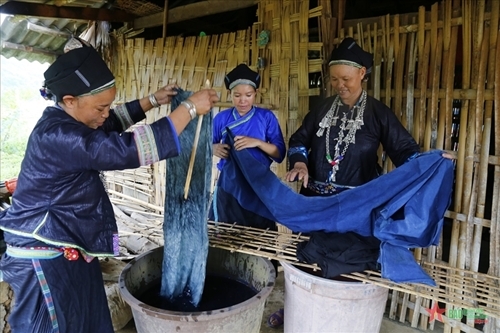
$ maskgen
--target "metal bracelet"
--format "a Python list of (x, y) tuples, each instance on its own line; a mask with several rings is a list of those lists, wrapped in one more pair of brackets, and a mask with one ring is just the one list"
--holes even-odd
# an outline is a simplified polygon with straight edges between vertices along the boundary
[(149, 97), (149, 100), (151, 104), (154, 108), (160, 107), (160, 105), (157, 100), (155, 96), (153, 95), (155, 94), (151, 94), (147, 97)]
[(196, 111), (196, 107), (193, 102), (192, 102), (188, 99), (181, 102), (181, 104), (185, 106), (188, 110), (191, 118), (192, 119), (196, 118), (197, 114)]

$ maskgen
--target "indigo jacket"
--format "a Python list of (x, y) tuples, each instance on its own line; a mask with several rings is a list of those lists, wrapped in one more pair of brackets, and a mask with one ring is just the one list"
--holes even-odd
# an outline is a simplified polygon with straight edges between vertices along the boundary
[(138, 100), (117, 106), (99, 129), (93, 129), (77, 121), (57, 106), (47, 107), (30, 136), (10, 208), (0, 213), (0, 228), (6, 232), (5, 239), (9, 241), (8, 233), (41, 241), (52, 246), (76, 248), (90, 256), (110, 256), (118, 254), (118, 240), (117, 227), (112, 206), (101, 178), (101, 171), (133, 168), (154, 163), (159, 160), (178, 155), (180, 148), (176, 131), (168, 118), (163, 118), (149, 125), (137, 125), (129, 131), (124, 130), (146, 117)]

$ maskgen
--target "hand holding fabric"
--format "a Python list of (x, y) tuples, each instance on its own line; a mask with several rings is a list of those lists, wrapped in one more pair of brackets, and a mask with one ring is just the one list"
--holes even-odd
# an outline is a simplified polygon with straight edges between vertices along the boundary
[(234, 146), (237, 151), (247, 148), (254, 148), (259, 147), (259, 146), (262, 142), (261, 140), (254, 138), (246, 136), (235, 136), (234, 141), (235, 139)]
[(176, 95), (178, 86), (175, 84), (170, 84), (161, 88), (157, 91), (154, 94), (154, 98), (155, 97), (158, 104), (162, 105), (170, 103), (172, 99), (172, 96)]
[(454, 156), (452, 154), (443, 152), (442, 155), (443, 158), (446, 158), (452, 160), (454, 159)]
[(229, 155), (229, 151), (230, 147), (228, 144), (224, 144), (220, 143), (221, 144), (213, 144), (213, 155), (222, 159), (226, 159)]
[(204, 115), (208, 113), (214, 105), (216, 103), (219, 101), (219, 97), (214, 89), (202, 89), (189, 97), (189, 99), (195, 106), (197, 115)]
[(291, 182), (303, 180), (303, 186), (307, 188), (308, 180), (308, 169), (306, 164), (302, 162), (297, 162), (294, 164), (294, 168), (287, 172), (285, 176), (286, 181)]

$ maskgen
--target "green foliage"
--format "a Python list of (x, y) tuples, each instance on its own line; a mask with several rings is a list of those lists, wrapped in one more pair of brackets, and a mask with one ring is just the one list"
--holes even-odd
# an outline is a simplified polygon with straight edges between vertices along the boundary
[(0, 122), (0, 181), (16, 177), (18, 176), (28, 140), (29, 135), (44, 109), (49, 103), (44, 100), (39, 94), (40, 83), (48, 64), (30, 63), (24, 60), (8, 59), (1, 57), (1, 75)]

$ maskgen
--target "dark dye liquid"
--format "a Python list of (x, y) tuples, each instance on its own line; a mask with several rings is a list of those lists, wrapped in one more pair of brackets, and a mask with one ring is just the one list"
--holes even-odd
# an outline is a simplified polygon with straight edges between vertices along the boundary
[(254, 296), (258, 293), (255, 289), (241, 282), (226, 277), (211, 275), (206, 276), (202, 297), (197, 307), (190, 303), (189, 292), (175, 300), (170, 300), (160, 295), (161, 283), (160, 279), (150, 284), (145, 292), (137, 298), (144, 303), (154, 307), (170, 311), (189, 312), (194, 312), (209, 311), (223, 308), (235, 305), (243, 302)]

